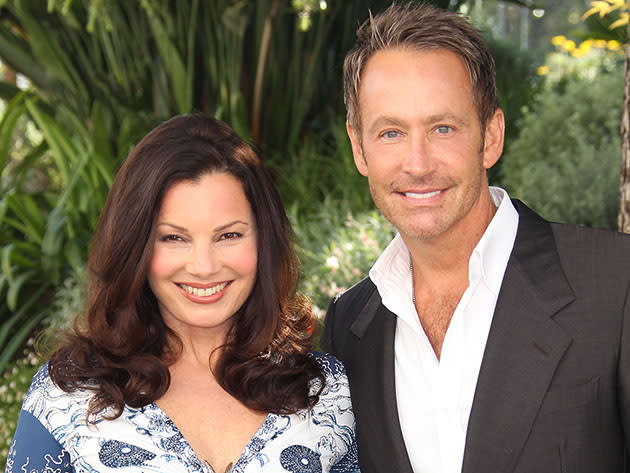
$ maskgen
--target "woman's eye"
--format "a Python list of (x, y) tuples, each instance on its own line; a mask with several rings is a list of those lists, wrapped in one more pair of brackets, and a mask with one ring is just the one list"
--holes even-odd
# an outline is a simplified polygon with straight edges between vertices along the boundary
[(183, 241), (183, 238), (177, 235), (173, 234), (168, 234), (170, 235), (165, 235), (161, 237), (160, 236), (160, 241), (166, 242), (171, 241)]
[(222, 240), (227, 240), (234, 239), (238, 238), (242, 236), (242, 234), (237, 232), (229, 232), (222, 234), (219, 239)]

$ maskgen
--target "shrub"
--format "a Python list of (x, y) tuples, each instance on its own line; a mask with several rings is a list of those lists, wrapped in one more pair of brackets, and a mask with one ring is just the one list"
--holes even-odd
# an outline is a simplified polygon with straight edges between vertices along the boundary
[(618, 203), (620, 162), (620, 115), (623, 96), (623, 74), (620, 62), (605, 55), (592, 54), (587, 58), (577, 60), (561, 55), (553, 55), (551, 69), (557, 71), (550, 76), (531, 108), (525, 110), (518, 137), (507, 149), (503, 158), (503, 183), (512, 196), (520, 198), (549, 220), (606, 228), (615, 228)]
[(299, 289), (312, 299), (315, 313), (322, 319), (332, 298), (366, 276), (370, 268), (394, 235), (394, 227), (375, 209), (352, 214), (344, 204), (327, 199), (321, 206), (319, 211), (306, 218), (299, 218), (296, 205), (290, 209), (290, 217), (299, 243), (298, 247), (302, 266), (302, 278)]

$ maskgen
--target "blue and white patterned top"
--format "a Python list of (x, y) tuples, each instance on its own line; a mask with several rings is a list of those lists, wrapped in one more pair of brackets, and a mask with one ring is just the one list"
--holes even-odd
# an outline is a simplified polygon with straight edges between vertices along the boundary
[[(196, 456), (191, 447), (168, 416), (155, 403), (139, 408), (125, 407), (121, 416), (114, 420), (106, 420), (99, 416), (95, 423), (86, 424), (87, 407), (92, 393), (86, 389), (67, 393), (58, 388), (48, 376), (46, 365), (35, 376), (23, 404), (16, 432), (9, 453), (5, 473), (31, 472), (44, 473), (147, 473), (151, 472), (174, 473), (194, 472), (209, 473), (208, 469)], [(342, 364), (331, 355), (315, 355), (326, 375), (326, 385), (316, 405), (311, 409), (288, 415), (269, 414), (259, 429), (246, 446), (233, 468), (232, 473), (272, 472), (313, 473), (359, 473), (353, 415), (347, 378)]]

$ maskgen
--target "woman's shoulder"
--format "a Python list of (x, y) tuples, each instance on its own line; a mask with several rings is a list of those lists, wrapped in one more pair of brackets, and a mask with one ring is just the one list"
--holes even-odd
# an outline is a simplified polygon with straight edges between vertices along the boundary
[[(310, 352), (310, 355), (315, 358), (322, 369), (324, 375), (325, 383), (322, 391), (320, 395), (320, 399), (319, 404), (326, 404), (330, 402), (338, 402), (342, 400), (350, 402), (350, 390), (348, 380), (343, 363), (333, 355), (317, 352)], [(316, 385), (312, 385), (313, 390), (320, 387), (318, 382)]]
[(32, 406), (34, 400), (44, 396), (48, 393), (52, 393), (59, 390), (50, 377), (48, 368), (50, 362), (46, 362), (43, 366), (40, 367), (33, 377), (30, 385), (24, 399), (23, 408), (24, 409), (29, 406)]
[[(72, 392), (66, 392), (54, 383), (49, 374), (48, 366), (50, 364), (46, 363), (39, 369), (33, 377), (31, 384), (25, 396), (22, 406), (22, 410), (27, 411), (48, 428), (54, 428), (54, 426), (49, 424), (59, 417), (71, 416), (79, 411), (84, 411), (91, 397), (92, 393), (83, 389), (78, 389)], [(64, 413), (64, 416), (53, 415), (53, 413)]]
[[(289, 471), (312, 471), (331, 472), (335, 471), (358, 472), (358, 465), (355, 435), (355, 423), (348, 382), (343, 364), (333, 355), (310, 351), (309, 355), (313, 357), (321, 367), (325, 379), (325, 383), (319, 395), (318, 401), (311, 409), (299, 412), (294, 415), (276, 418), (276, 423), (284, 422), (288, 431), (282, 436), (277, 436), (270, 448), (275, 449), (284, 468)], [(314, 379), (312, 389), (321, 387), (319, 379)]]
[(346, 378), (345, 368), (342, 362), (333, 355), (328, 353), (324, 353), (315, 351), (312, 351), (308, 354), (316, 360), (322, 369), (326, 378)]

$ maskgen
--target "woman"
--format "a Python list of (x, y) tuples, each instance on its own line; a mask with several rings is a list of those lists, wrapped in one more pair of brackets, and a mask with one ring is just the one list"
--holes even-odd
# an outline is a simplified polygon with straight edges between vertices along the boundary
[(332, 357), (308, 352), (313, 317), (306, 302), (294, 293), (299, 270), (290, 237), (290, 227), (277, 192), (253, 151), (226, 124), (202, 115), (177, 116), (152, 130), (130, 153), (114, 180), (95, 237), (88, 265), (90, 273), (89, 298), (85, 317), (75, 320), (74, 330), (35, 377), (24, 402), (6, 471), (113, 472), (358, 472), (353, 418), (347, 381), (342, 365)]

